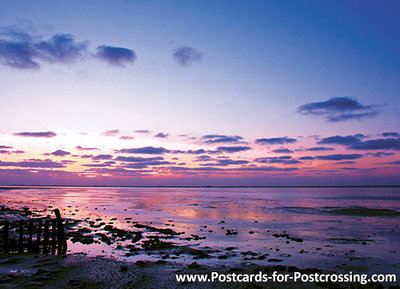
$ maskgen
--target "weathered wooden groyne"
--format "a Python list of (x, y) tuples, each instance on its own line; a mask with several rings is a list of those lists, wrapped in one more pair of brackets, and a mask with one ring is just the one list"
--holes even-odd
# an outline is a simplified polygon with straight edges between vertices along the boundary
[(66, 236), (62, 219), (59, 209), (52, 210), (57, 218), (33, 218), (26, 220), (19, 220), (11, 222), (7, 220), (0, 221), (0, 254), (17, 253), (37, 253), (62, 255), (66, 253), (67, 248)]

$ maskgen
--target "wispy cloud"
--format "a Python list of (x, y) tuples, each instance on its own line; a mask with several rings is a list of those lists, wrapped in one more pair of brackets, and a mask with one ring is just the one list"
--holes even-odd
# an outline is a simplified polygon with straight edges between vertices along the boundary
[(193, 48), (189, 46), (184, 46), (177, 48), (173, 53), (173, 57), (174, 59), (180, 66), (187, 67), (193, 64), (193, 63), (201, 61), (203, 55), (200, 52)]
[[(38, 69), (41, 62), (54, 63), (70, 63), (75, 61), (82, 57), (86, 52), (88, 42), (76, 42), (73, 35), (67, 34), (58, 34), (54, 35), (47, 40), (37, 41), (33, 40), (37, 37), (25, 33), (23, 39), (20, 38), (22, 34), (12, 33), (3, 33), (3, 36), (0, 40), (0, 63), (7, 66), (22, 69)], [(4, 34), (8, 35), (10, 37), (4, 38)]]
[(82, 155), (79, 157), (84, 158), (91, 158), (94, 156), (92, 155), (84, 154), (86, 155)]
[(76, 149), (84, 151), (86, 151), (99, 150), (99, 148), (92, 147), (88, 147), (76, 146)]
[(365, 155), (376, 157), (382, 157), (391, 156), (395, 154), (396, 153), (390, 152), (377, 152), (375, 153), (368, 153)]
[(131, 136), (120, 136), (119, 139), (124, 140), (132, 140), (135, 138)]
[(137, 154), (162, 154), (170, 152), (171, 151), (162, 147), (157, 147), (147, 146), (147, 147), (123, 149), (119, 150), (116, 151), (120, 153)]
[(49, 131), (45, 132), (24, 132), (14, 133), (13, 135), (17, 136), (26, 137), (46, 138), (51, 138), (57, 136), (57, 134), (53, 132)]
[(123, 67), (134, 62), (137, 58), (136, 54), (133, 50), (125, 48), (119, 47), (107, 46), (104, 45), (97, 47), (95, 57), (111, 65)]
[(170, 135), (167, 133), (159, 132), (161, 133), (159, 133), (155, 135), (154, 136), (154, 137), (161, 138), (166, 138)]
[(278, 157), (268, 157), (256, 158), (254, 161), (258, 163), (266, 163), (283, 164), (296, 164), (301, 163), (301, 161), (294, 159), (290, 156), (282, 156)]
[(281, 149), (276, 149), (271, 152), (278, 153), (293, 153), (293, 151), (287, 148), (279, 148)]
[(117, 129), (113, 130), (108, 130), (102, 133), (101, 135), (106, 136), (116, 136), (120, 134), (120, 131)]
[(249, 163), (249, 161), (245, 160), (241, 160), (223, 159), (219, 159), (215, 160), (215, 163), (211, 163), (199, 164), (202, 166), (221, 166), (238, 165), (244, 165)]
[(57, 150), (53, 152), (52, 151), (51, 155), (58, 156), (63, 156), (70, 155), (70, 152), (69, 152), (62, 150)]
[(297, 140), (293, 138), (285, 137), (279, 137), (275, 138), (262, 138), (256, 139), (255, 143), (262, 145), (276, 145), (280, 144), (280, 145), (284, 144), (288, 144), (297, 142)]
[(39, 159), (31, 159), (27, 160), (18, 162), (6, 162), (0, 161), (0, 166), (13, 167), (38, 168), (61, 168), (65, 167), (62, 163), (56, 162), (52, 160), (48, 159), (43, 160)]
[(312, 148), (307, 148), (306, 151), (330, 151), (334, 150), (334, 148), (328, 147), (310, 147)]
[(119, 157), (115, 158), (116, 161), (127, 162), (146, 162), (157, 161), (164, 160), (164, 158), (162, 157), (151, 157), (147, 158), (141, 157), (133, 157), (117, 156)]
[(217, 148), (216, 152), (223, 152), (230, 153), (241, 152), (249, 150), (251, 150), (251, 147), (245, 146), (232, 146), (228, 147), (224, 146), (221, 146)]
[(47, 63), (51, 64), (58, 63), (60, 64), (73, 63), (91, 56), (101, 61), (109, 63), (110, 65), (123, 67), (127, 64), (132, 63), (137, 59), (136, 55), (134, 51), (127, 48), (104, 45), (98, 46), (95, 53), (90, 53), (88, 49), (89, 41), (84, 41), (78, 42), (72, 34), (65, 33), (55, 34), (46, 39), (15, 26), (13, 27), (0, 27), (0, 64), (19, 69), (39, 69), (43, 63)]
[(316, 156), (315, 159), (322, 160), (333, 160), (337, 161), (344, 160), (350, 160), (363, 158), (363, 155), (361, 154), (333, 154), (329, 155), (324, 155)]
[(385, 132), (381, 134), (383, 135), (381, 136), (388, 137), (400, 137), (400, 133), (396, 132)]
[(92, 156), (92, 160), (96, 160), (94, 161), (101, 160), (109, 160), (113, 158), (113, 156), (109, 154), (99, 154), (101, 155)]
[(142, 130), (135, 130), (136, 133), (146, 134), (150, 133), (150, 130), (140, 129)]
[(400, 150), (400, 138), (390, 138), (366, 140), (365, 141), (361, 140), (366, 137), (360, 133), (356, 135), (342, 136), (337, 135), (321, 139), (318, 143), (321, 144), (336, 144), (345, 146), (350, 149), (359, 150)]
[(305, 156), (298, 158), (301, 160), (330, 160), (335, 161), (348, 160), (359, 159), (364, 157), (364, 155), (360, 154), (332, 154), (328, 155), (319, 155), (314, 157), (312, 156)]
[(378, 112), (378, 108), (382, 105), (366, 105), (362, 104), (354, 98), (348, 97), (335, 97), (329, 99), (325, 101), (308, 103), (298, 107), (297, 112), (304, 115), (308, 115), (316, 117), (320, 117), (325, 119), (331, 122), (335, 122), (351, 120), (359, 120), (365, 118), (375, 116)]
[(216, 134), (209, 134), (211, 135), (206, 135), (202, 136), (202, 143), (207, 144), (225, 143), (240, 144), (246, 143), (244, 142), (242, 137), (237, 135), (235, 136), (231, 136)]

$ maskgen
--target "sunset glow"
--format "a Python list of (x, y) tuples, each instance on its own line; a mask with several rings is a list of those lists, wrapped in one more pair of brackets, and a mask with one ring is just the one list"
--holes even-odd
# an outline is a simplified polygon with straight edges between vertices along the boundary
[(381, 4), (371, 2), (360, 10), (356, 3), (307, 1), (286, 5), (282, 2), (199, 2), (154, 1), (138, 3), (119, 1), (115, 6), (106, 1), (100, 1), (95, 12), (88, 2), (21, 1), (6, 1), (1, 12), (0, 49), (0, 75), (2, 86), (0, 98), (0, 185), (149, 185), (198, 186), (351, 185), (399, 185), (400, 161), (399, 81), (400, 63), (398, 54), (400, 43), (398, 37), (399, 21), (392, 17), (392, 3)]

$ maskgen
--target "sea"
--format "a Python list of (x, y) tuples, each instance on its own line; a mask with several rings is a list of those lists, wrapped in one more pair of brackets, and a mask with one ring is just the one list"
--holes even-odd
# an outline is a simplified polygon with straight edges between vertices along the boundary
[[(25, 207), (42, 214), (49, 214), (53, 208), (59, 208), (64, 218), (87, 221), (103, 220), (116, 227), (127, 230), (135, 229), (131, 224), (136, 223), (172, 230), (179, 233), (169, 240), (178, 246), (189, 246), (196, 249), (212, 251), (211, 257), (195, 261), (213, 266), (257, 263), (258, 264), (279, 264), (303, 268), (312, 267), (335, 271), (400, 273), (400, 187), (264, 187), (260, 188), (242, 187), (104, 187), (4, 187), (0, 190), (0, 204), (11, 207), (20, 208)], [(86, 254), (90, 256), (103, 256), (134, 261), (139, 260), (153, 260), (161, 258), (145, 251), (129, 257), (125, 250), (117, 249), (118, 244), (107, 245), (101, 242), (87, 245), (68, 241), (69, 253)], [(193, 262), (192, 256), (182, 256), (172, 260), (176, 262), (187, 263)]]

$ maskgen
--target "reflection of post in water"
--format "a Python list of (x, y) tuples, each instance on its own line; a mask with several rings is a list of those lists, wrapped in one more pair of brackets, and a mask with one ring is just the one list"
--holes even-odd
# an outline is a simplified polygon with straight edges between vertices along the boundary
[[(55, 254), (57, 248), (57, 254), (60, 255), (66, 254), (67, 246), (66, 237), (62, 218), (59, 210), (55, 208), (54, 212), (56, 216), (56, 219), (44, 219), (44, 223), (42, 219), (37, 219), (37, 227), (34, 223), (35, 218), (28, 221), (21, 220), (10, 223), (8, 220), (0, 221), (0, 253), (6, 254), (9, 253), (22, 253), (26, 252), (35, 253), (43, 253), (45, 254), (50, 253)], [(28, 227), (24, 230), (24, 224)], [(26, 232), (26, 237), (23, 233)], [(34, 234), (36, 237), (34, 240)]]

